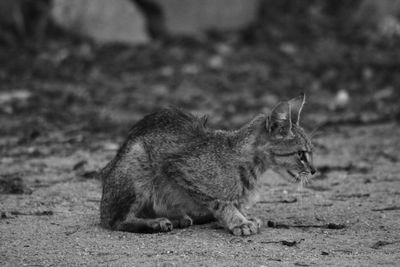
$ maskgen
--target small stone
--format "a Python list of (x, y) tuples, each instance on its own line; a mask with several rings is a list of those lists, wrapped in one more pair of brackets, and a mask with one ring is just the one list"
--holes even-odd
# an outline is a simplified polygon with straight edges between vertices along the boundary
[(100, 43), (113, 43), (117, 42), (131, 44), (141, 44), (149, 42), (149, 37), (145, 28), (145, 19), (139, 9), (131, 1), (125, 0), (113, 0), (115, 1), (101, 0), (94, 1), (86, 0), (55, 0), (52, 6), (51, 15), (54, 22), (63, 28), (68, 30), (88, 37)]
[(118, 144), (110, 142), (106, 143), (105, 144), (104, 142), (103, 147), (105, 150), (113, 151), (118, 150), (119, 147)]
[(32, 95), (32, 93), (26, 90), (12, 90), (14, 91), (5, 92), (1, 92), (0, 95), (0, 104), (4, 105), (3, 104), (15, 101), (25, 101), (29, 99)]
[(346, 90), (342, 89), (337, 92), (337, 93), (334, 100), (334, 105), (333, 109), (343, 109), (347, 107), (350, 101), (350, 96), (348, 92)]
[(186, 74), (198, 74), (200, 70), (198, 66), (195, 64), (185, 64), (182, 68), (182, 72)]
[(282, 43), (280, 46), (280, 50), (284, 53), (288, 55), (292, 55), (291, 56), (297, 53), (297, 48), (294, 44), (288, 43)]
[(211, 68), (215, 69), (219, 69), (223, 67), (223, 58), (221, 56), (217, 55), (210, 57), (208, 61), (208, 66)]

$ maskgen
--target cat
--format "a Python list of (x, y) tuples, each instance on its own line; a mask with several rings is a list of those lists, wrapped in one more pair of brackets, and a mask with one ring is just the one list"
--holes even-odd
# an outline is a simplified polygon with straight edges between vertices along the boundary
[(270, 168), (277, 171), (295, 181), (303, 181), (316, 172), (312, 162), (312, 143), (299, 124), (301, 111), (305, 102), (305, 94), (296, 98), (277, 104), (270, 114), (259, 114), (240, 129), (230, 131), (210, 129), (206, 127), (206, 119), (197, 117), (175, 108), (167, 108), (146, 116), (132, 127), (126, 140), (122, 145), (114, 158), (99, 172), (103, 185), (102, 197), (100, 207), (100, 220), (103, 227), (114, 230), (133, 232), (166, 232), (176, 228), (181, 228), (216, 220), (233, 234), (239, 236), (246, 236), (258, 233), (261, 226), (261, 220), (247, 217), (243, 209), (258, 200), (259, 176)]

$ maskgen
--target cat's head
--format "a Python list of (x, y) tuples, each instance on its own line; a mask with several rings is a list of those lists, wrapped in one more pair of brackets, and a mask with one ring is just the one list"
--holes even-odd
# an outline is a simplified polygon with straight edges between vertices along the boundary
[(305, 100), (305, 95), (303, 94), (288, 101), (281, 102), (275, 106), (268, 118), (267, 125), (269, 140), (268, 150), (273, 169), (285, 178), (289, 178), (296, 181), (304, 181), (316, 172), (316, 171), (313, 165), (313, 148), (309, 137), (300, 125), (300, 116)]

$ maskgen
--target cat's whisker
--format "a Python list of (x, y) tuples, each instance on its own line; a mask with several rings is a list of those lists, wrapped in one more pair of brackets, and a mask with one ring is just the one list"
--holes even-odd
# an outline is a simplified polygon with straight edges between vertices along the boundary
[(318, 126), (312, 130), (310, 134), (309, 133), (310, 139), (314, 139), (313, 138), (318, 132), (319, 131), (320, 131), (323, 126), (324, 125), (320, 125)]
[(306, 184), (309, 183), (309, 173), (304, 173), (306, 172), (300, 174), (301, 177), (300, 180), (302, 184)]

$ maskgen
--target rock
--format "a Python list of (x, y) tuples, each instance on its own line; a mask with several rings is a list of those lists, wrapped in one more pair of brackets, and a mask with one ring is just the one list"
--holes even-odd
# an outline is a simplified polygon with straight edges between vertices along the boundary
[(347, 90), (341, 89), (336, 93), (336, 95), (333, 102), (332, 103), (331, 109), (335, 110), (339, 110), (344, 109), (349, 105), (350, 100), (350, 96)]
[(259, 0), (179, 0), (153, 0), (161, 6), (165, 17), (165, 25), (169, 34), (176, 35), (201, 35), (204, 31), (212, 29), (221, 30), (237, 30), (247, 26), (255, 20), (257, 16), (259, 4)]
[(118, 150), (119, 146), (117, 143), (109, 142), (104, 142), (102, 146), (104, 150), (110, 151), (114, 151)]
[(396, 36), (400, 36), (400, 22), (398, 18), (400, 14), (400, 0), (382, 0), (378, 1), (372, 0), (363, 0), (360, 5), (354, 17), (358, 21), (362, 23), (372, 27), (376, 27), (380, 35), (389, 37)]
[(115, 43), (142, 44), (148, 42), (149, 38), (145, 29), (145, 19), (133, 3), (127, 0), (115, 0), (111, 1), (107, 0), (54, 0), (51, 16), (55, 23), (65, 29), (80, 35), (88, 37), (100, 43)]
[(209, 58), (207, 62), (208, 67), (212, 68), (213, 69), (221, 69), (223, 67), (224, 63), (224, 58), (219, 55), (214, 55)]
[(12, 102), (25, 102), (30, 98), (32, 97), (32, 93), (27, 90), (23, 89), (24, 90), (14, 90), (2, 92), (0, 94), (0, 105), (3, 105), (8, 104)]

